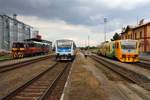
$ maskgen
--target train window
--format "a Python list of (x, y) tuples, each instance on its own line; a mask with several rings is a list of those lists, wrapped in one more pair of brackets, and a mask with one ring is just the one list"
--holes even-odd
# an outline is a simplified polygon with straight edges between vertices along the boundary
[(31, 42), (30, 47), (34, 47), (36, 46), (32, 43)]
[(75, 43), (73, 43), (73, 44), (73, 48), (75, 51), (76, 47)]
[(27, 48), (27, 44), (24, 44), (24, 48)]
[(114, 43), (112, 46), (113, 50), (115, 47)]
[(115, 44), (115, 48), (117, 48), (117, 44)]
[(72, 44), (72, 41), (57, 41), (57, 46), (60, 48), (65, 47), (69, 47), (70, 48)]
[(129, 41), (127, 42), (122, 42), (121, 44), (121, 48), (124, 49), (136, 49), (137, 45), (137, 42)]
[(30, 47), (29, 43), (26, 43), (26, 47)]
[(29, 47), (32, 47), (32, 45), (33, 44), (29, 43)]
[(116, 44), (116, 48), (119, 48), (119, 43), (117, 42)]
[(20, 48), (24, 47), (24, 43), (13, 43), (13, 48)]
[(40, 47), (40, 43), (39, 45), (37, 42), (36, 47)]
[(35, 47), (39, 47), (39, 43), (38, 45), (36, 42)]

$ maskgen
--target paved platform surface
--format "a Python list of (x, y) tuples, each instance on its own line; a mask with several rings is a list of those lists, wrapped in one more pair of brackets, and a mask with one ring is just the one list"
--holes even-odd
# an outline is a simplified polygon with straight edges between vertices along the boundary
[[(150, 98), (150, 92), (140, 87), (135, 84), (129, 83), (128, 85), (123, 83), (119, 81), (113, 81), (109, 80), (107, 76), (97, 67), (96, 66), (94, 62), (89, 59), (91, 58), (85, 58), (82, 53), (78, 53), (72, 68), (66, 84), (64, 90), (61, 100), (149, 100)], [(138, 93), (135, 93), (135, 91), (138, 91)], [(101, 66), (100, 64), (99, 66)], [(132, 90), (131, 88), (132, 86)]]
[[(87, 67), (86, 61), (82, 54), (78, 54), (76, 59), (71, 70), (71, 72), (69, 76), (68, 81), (66, 85), (62, 99), (65, 100), (106, 100), (105, 97), (107, 97), (105, 93), (103, 91), (100, 86), (102, 85), (100, 85), (101, 83), (94, 77), (96, 76), (93, 76), (92, 72), (88, 71), (89, 70), (85, 68)], [(96, 99), (93, 98), (98, 98)]]
[(3, 61), (0, 62), (0, 67), (3, 66), (14, 64), (21, 62), (33, 60), (31, 59), (37, 59), (43, 57), (53, 55), (51, 54), (48, 55), (44, 55), (31, 57), (28, 57), (20, 59), (15, 59)]
[(150, 61), (150, 53), (141, 53), (139, 56), (140, 59), (143, 60)]

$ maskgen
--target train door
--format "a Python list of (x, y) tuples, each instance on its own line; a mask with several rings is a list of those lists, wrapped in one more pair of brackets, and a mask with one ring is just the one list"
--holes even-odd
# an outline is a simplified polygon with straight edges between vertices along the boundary
[(25, 56), (29, 56), (30, 54), (30, 50), (31, 52), (30, 47), (31, 46), (30, 43), (26, 43), (25, 47), (26, 45), (25, 49), (26, 48)]
[(114, 43), (112, 41), (110, 44), (110, 57), (113, 58), (114, 56), (114, 48), (115, 50)]
[(116, 41), (115, 44), (115, 57), (118, 59), (122, 58), (121, 57), (121, 46), (120, 41)]

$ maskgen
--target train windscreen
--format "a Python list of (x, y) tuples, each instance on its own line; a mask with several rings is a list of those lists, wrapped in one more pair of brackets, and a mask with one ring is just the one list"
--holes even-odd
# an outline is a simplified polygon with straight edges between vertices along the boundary
[(135, 41), (122, 41), (121, 44), (121, 48), (124, 49), (136, 49), (137, 45), (137, 42)]
[(16, 48), (23, 48), (24, 47), (24, 43), (13, 43), (13, 46), (11, 47)]
[(65, 48), (63, 47), (67, 48), (71, 48), (72, 42), (73, 41), (57, 41), (57, 47), (60, 48)]

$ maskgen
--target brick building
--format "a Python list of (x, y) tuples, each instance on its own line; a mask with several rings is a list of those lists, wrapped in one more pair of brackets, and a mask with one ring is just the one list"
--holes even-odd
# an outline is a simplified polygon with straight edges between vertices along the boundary
[(129, 25), (125, 28), (123, 30), (121, 34), (121, 39), (130, 39), (139, 40), (140, 44), (140, 52), (144, 53), (149, 52), (150, 52), (150, 22), (144, 24), (143, 23), (137, 26), (132, 27), (134, 26), (129, 26)]

